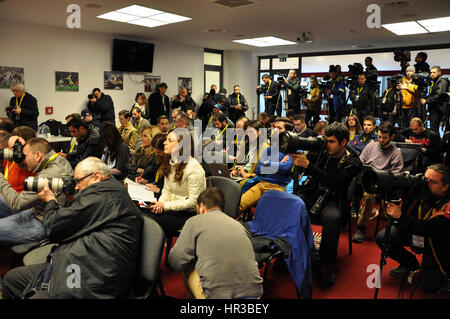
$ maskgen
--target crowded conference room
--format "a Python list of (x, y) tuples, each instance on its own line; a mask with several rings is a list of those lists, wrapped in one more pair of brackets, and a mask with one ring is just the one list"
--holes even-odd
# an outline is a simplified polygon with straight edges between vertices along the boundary
[[(4, 0), (0, 2), (0, 248), (0, 298), (5, 299), (153, 299), (163, 302), (153, 304), (178, 314), (220, 315), (249, 313), (274, 314), (275, 300), (390, 299), (450, 299), (450, 2), (437, 0), (373, 1), (228, 0), (154, 1), (95, 0), (55, 1)], [(220, 299), (242, 304), (237, 309), (226, 304), (203, 308), (187, 303), (193, 299)]]

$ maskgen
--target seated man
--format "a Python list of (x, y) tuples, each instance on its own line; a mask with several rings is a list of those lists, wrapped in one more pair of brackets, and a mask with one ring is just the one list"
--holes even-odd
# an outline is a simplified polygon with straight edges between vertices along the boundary
[[(336, 278), (334, 270), (334, 266), (336, 259), (340, 230), (342, 223), (343, 213), (346, 208), (342, 205), (347, 205), (346, 197), (348, 188), (352, 179), (356, 176), (360, 169), (361, 163), (357, 156), (350, 152), (346, 149), (349, 138), (349, 132), (346, 126), (342, 123), (334, 122), (325, 130), (326, 145), (327, 151), (326, 156), (321, 156), (319, 161), (315, 163), (303, 153), (292, 154), (294, 165), (300, 168), (304, 169), (304, 174), (311, 177), (310, 183), (317, 186), (299, 194), (304, 201), (312, 218), (318, 218), (322, 228), (322, 239), (320, 244), (319, 255), (320, 261), (319, 268), (323, 282), (331, 286), (335, 284)], [(319, 199), (323, 199), (323, 205), (313, 214), (310, 209), (317, 203)]]
[(169, 130), (170, 122), (169, 124), (169, 119), (167, 115), (161, 115), (157, 120), (157, 125), (161, 132), (167, 134)]
[(74, 118), (67, 125), (70, 132), (72, 136), (76, 139), (77, 143), (76, 151), (68, 154), (60, 153), (61, 156), (66, 157), (69, 162), (73, 168), (81, 161), (86, 158), (92, 156), (100, 158), (102, 154), (102, 150), (99, 132), (97, 128), (81, 120)]
[[(26, 190), (19, 193), (10, 186), (2, 174), (0, 174), (0, 193), (1, 197), (0, 202), (0, 243), (5, 243), (11, 245), (43, 240), (46, 236), (42, 223), (44, 212), (45, 203), (40, 200), (35, 192)], [(29, 171), (35, 173), (37, 178), (59, 178), (63, 175), (73, 176), (73, 170), (69, 162), (52, 150), (49, 144), (45, 139), (36, 137), (31, 139), (26, 142), (20, 137), (12, 136), (8, 144), (12, 147), (17, 140), (22, 143), (25, 159), (20, 165)], [(62, 205), (67, 197), (62, 193), (56, 194), (58, 200)]]
[[(254, 173), (262, 179), (262, 180), (242, 194), (239, 210), (243, 215), (247, 210), (256, 205), (261, 196), (268, 190), (273, 189), (281, 191), (284, 191), (286, 186), (291, 180), (292, 157), (281, 152), (278, 152), (278, 157), (275, 161), (271, 160), (272, 147), (268, 147), (263, 151)], [(283, 117), (278, 117), (275, 123), (275, 134), (279, 134), (285, 131), (293, 131), (293, 125), (291, 121)], [(273, 165), (277, 168), (275, 173), (264, 173), (264, 171), (267, 167)]]
[(306, 137), (316, 136), (318, 135), (309, 128), (307, 126), (304, 116), (301, 114), (295, 114), (293, 117), (294, 128), (293, 132), (297, 134), (297, 135), (301, 137)]
[(149, 127), (150, 127), (150, 122), (146, 119), (142, 117), (142, 110), (138, 107), (133, 107), (131, 111), (132, 117), (132, 121), (131, 119), (132, 124), (136, 129), (138, 132), (138, 136), (140, 137), (143, 130), (144, 130)]
[(372, 116), (365, 116), (363, 123), (363, 132), (356, 136), (355, 137), (352, 144), (349, 144), (349, 148), (358, 156), (360, 155), (363, 150), (369, 143), (373, 142), (377, 142), (378, 137), (376, 131), (376, 118)]
[(134, 128), (130, 121), (131, 115), (127, 110), (123, 110), (119, 112), (119, 121), (121, 125), (118, 128), (123, 140), (128, 146), (131, 155), (134, 155), (135, 149), (135, 147), (139, 139), (138, 132), (136, 128)]
[(183, 278), (186, 288), (188, 298), (203, 299), (234, 299), (238, 298), (251, 299), (258, 299), (263, 293), (262, 281), (259, 272), (249, 232), (237, 221), (226, 215), (223, 211), (225, 203), (223, 193), (216, 186), (205, 190), (200, 194), (197, 200), (197, 215), (187, 220), (176, 242), (169, 255), (169, 263), (174, 271), (183, 271)]
[[(378, 133), (378, 143), (371, 143), (364, 148), (359, 158), (363, 164), (372, 167), (373, 169), (380, 170), (389, 171), (396, 175), (400, 174), (403, 169), (403, 160), (402, 155), (399, 149), (391, 144), (395, 130), (393, 124), (389, 122), (384, 122), (379, 126)], [(364, 192), (363, 196), (364, 200), (364, 203), (359, 214), (358, 227), (353, 237), (353, 242), (360, 243), (365, 240), (365, 234), (370, 214), (375, 204), (376, 194), (371, 194)]]
[[(403, 277), (420, 268), (420, 282), (423, 290), (430, 293), (438, 292), (442, 288), (448, 288), (450, 265), (450, 197), (449, 193), (450, 171), (447, 166), (440, 164), (435, 164), (428, 167), (425, 173), (428, 182), (428, 186), (425, 194), (413, 199), (412, 203), (401, 203), (397, 205), (393, 203), (387, 203), (387, 213), (399, 221), (393, 224), (390, 231), (388, 257), (400, 263), (398, 267), (391, 269), (390, 274), (395, 277)], [(423, 256), (421, 266), (413, 254), (403, 246), (411, 246), (412, 242), (415, 247), (423, 248)], [(376, 235), (376, 242), (382, 249), (385, 244), (385, 228)], [(411, 213), (402, 213), (402, 205), (412, 208)]]
[[(59, 244), (52, 254), (52, 269), (50, 279), (49, 290), (40, 290), (33, 298), (65, 299), (72, 298), (124, 298), (129, 296), (135, 277), (142, 222), (139, 209), (132, 201), (122, 184), (112, 178), (108, 167), (99, 159), (91, 157), (80, 162), (75, 169), (76, 188), (78, 192), (74, 197), (74, 201), (70, 207), (60, 207), (52, 191), (48, 187), (48, 181), (38, 194), (39, 198), (46, 204), (43, 225), (50, 241)], [(13, 269), (4, 277), (3, 294), (4, 299), (21, 298), (24, 289), (35, 274), (45, 269), (48, 264), (37, 264)], [(70, 281), (71, 273), (66, 270), (71, 269), (78, 280)]]

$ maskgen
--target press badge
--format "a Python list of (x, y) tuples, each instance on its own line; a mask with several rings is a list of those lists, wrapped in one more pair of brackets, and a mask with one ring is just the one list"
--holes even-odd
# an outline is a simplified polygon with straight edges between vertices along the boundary
[(423, 248), (424, 248), (424, 237), (422, 236), (412, 235), (412, 246)]
[(359, 97), (359, 95), (356, 95), (355, 97), (355, 101), (358, 101)]
[(288, 95), (291, 95), (292, 93), (291, 89), (287, 89), (289, 90), (287, 91)]
[(333, 94), (332, 95), (331, 93), (330, 98), (333, 98)]

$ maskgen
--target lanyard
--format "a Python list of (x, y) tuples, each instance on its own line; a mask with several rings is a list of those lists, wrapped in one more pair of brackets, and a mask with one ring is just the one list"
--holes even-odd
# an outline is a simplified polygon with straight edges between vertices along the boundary
[(363, 88), (362, 86), (361, 88), (357, 88), (357, 94), (359, 95)]
[(214, 114), (212, 116), (211, 114), (210, 120), (209, 118), (208, 124), (211, 123), (211, 122), (213, 118)]
[(387, 95), (390, 91), (392, 89), (387, 89), (385, 92), (384, 96), (383, 97), (383, 98), (387, 96)]
[(422, 198), (421, 203), (418, 210), (418, 216), (419, 220), (427, 220), (430, 216), (431, 211), (432, 213), (433, 208), (432, 206), (424, 216), (422, 219), (422, 208), (423, 200)]
[(44, 165), (42, 169), (43, 171), (47, 166), (47, 165), (59, 155), (60, 154), (56, 153), (48, 160), (47, 161)]
[(156, 173), (155, 180), (154, 180), (156, 184), (158, 182), (160, 175), (160, 169), (158, 169)]
[(138, 131), (142, 122), (142, 120), (141, 120), (136, 128), (136, 121), (134, 124), (135, 127)]
[(270, 80), (266, 93), (268, 94), (269, 90), (270, 90), (271, 82)]
[(240, 94), (237, 95), (238, 106), (240, 103), (240, 97), (239, 99)]
[(165, 95), (162, 96), (162, 101), (163, 107), (165, 107), (164, 103), (165, 105)]
[(433, 86), (435, 82), (436, 81), (433, 81), (430, 87), (429, 93), (430, 92), (431, 93)]
[(76, 138), (73, 138), (72, 144), (70, 149), (69, 154), (72, 153), (75, 145), (77, 143)]
[(216, 135), (216, 140), (220, 137), (227, 128), (229, 125), (230, 124), (227, 124), (220, 134), (217, 136)]
[(16, 96), (16, 106), (20, 108), (22, 101), (25, 95), (25, 93), (24, 93), (21, 98), (20, 101), (21, 102), (18, 102), (18, 98)]
[(15, 163), (13, 160), (10, 165), (6, 165), (5, 168), (5, 172), (4, 176), (7, 181), (8, 181), (9, 173), (10, 169), (11, 171), (12, 169), (15, 164)]

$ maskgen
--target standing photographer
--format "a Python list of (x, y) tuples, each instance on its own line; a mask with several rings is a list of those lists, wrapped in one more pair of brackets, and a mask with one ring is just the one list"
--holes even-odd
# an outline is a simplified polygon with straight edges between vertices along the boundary
[(345, 84), (344, 77), (338, 74), (338, 70), (335, 65), (331, 65), (329, 70), (329, 74), (330, 78), (328, 81), (328, 87), (326, 91), (328, 101), (329, 109), (328, 123), (331, 123), (335, 121), (340, 122), (344, 113), (345, 105)]
[(33, 128), (36, 132), (38, 127), (37, 120), (39, 115), (39, 111), (36, 98), (29, 93), (25, 91), (25, 88), (23, 84), (19, 82), (13, 82), (11, 85), (11, 89), (14, 95), (11, 99), (9, 105), (5, 110), (8, 117), (14, 122), (16, 127), (23, 125)]
[(346, 197), (347, 190), (353, 177), (359, 172), (361, 166), (361, 162), (358, 157), (351, 153), (346, 149), (349, 139), (349, 132), (346, 126), (342, 123), (334, 122), (325, 130), (326, 146), (327, 153), (314, 164), (308, 153), (308, 157), (303, 153), (291, 154), (293, 159), (294, 165), (304, 170), (305, 176), (311, 176), (311, 181), (316, 187), (298, 195), (303, 199), (310, 213), (313, 205), (324, 195), (323, 200), (323, 206), (319, 208), (318, 214), (310, 217), (317, 217), (323, 226), (322, 231), (322, 238), (319, 251), (320, 263), (320, 270), (323, 281), (330, 286), (335, 284), (336, 279), (334, 269), (334, 264), (336, 260), (340, 229), (344, 213), (347, 209), (348, 204)]
[[(46, 237), (42, 223), (44, 213), (45, 203), (40, 200), (35, 192), (26, 190), (19, 193), (10, 186), (2, 174), (0, 174), (0, 192), (1, 196), (0, 203), (0, 243), (4, 243), (12, 245), (42, 240)], [(9, 139), (9, 146), (12, 147), (17, 140), (23, 145), (23, 152), (25, 159), (19, 165), (36, 174), (36, 178), (44, 177), (47, 178), (59, 178), (63, 175), (73, 176), (73, 171), (69, 162), (52, 150), (49, 144), (45, 139), (36, 137), (28, 140), (26, 143), (22, 138), (14, 136)], [(64, 203), (66, 196), (62, 193), (58, 193), (57, 198), (60, 203)]]
[[(425, 193), (411, 203), (401, 203), (397, 205), (389, 202), (387, 206), (387, 213), (399, 222), (391, 226), (389, 241), (388, 256), (401, 264), (390, 271), (390, 275), (397, 277), (403, 277), (408, 276), (410, 272), (420, 268), (420, 280), (423, 291), (434, 293), (448, 284), (450, 267), (450, 197), (449, 192), (450, 170), (446, 165), (436, 164), (428, 167), (425, 173), (427, 180), (427, 187)], [(420, 247), (424, 252), (421, 266), (415, 256), (403, 246), (410, 246), (414, 243), (414, 247)], [(376, 241), (380, 248), (384, 248), (385, 230), (381, 230), (376, 237)], [(408, 205), (408, 213), (402, 212), (402, 205)]]
[(319, 86), (317, 79), (315, 75), (311, 75), (310, 80), (310, 91), (306, 98), (303, 99), (303, 103), (307, 106), (305, 117), (306, 124), (311, 127), (314, 127), (320, 120), (320, 112), (322, 104), (322, 93)]
[(296, 113), (294, 114), (300, 113), (300, 102), (301, 98), (300, 94), (301, 82), (296, 76), (296, 71), (293, 69), (291, 69), (288, 76), (289, 80), (283, 77), (284, 81), (284, 84), (286, 91), (288, 106), (288, 110), (292, 110)]
[(354, 112), (361, 122), (367, 115), (374, 115), (373, 102), (374, 91), (367, 83), (366, 74), (362, 73), (358, 75), (357, 85), (354, 91), (350, 93), (350, 98), (352, 102)]
[(447, 92), (449, 87), (448, 80), (442, 76), (441, 69), (439, 66), (433, 66), (430, 71), (430, 77), (432, 80), (430, 87), (428, 97), (420, 99), (422, 104), (427, 103), (430, 121), (430, 129), (434, 131), (439, 134), (439, 125), (441, 120), (444, 115), (445, 111), (445, 104), (439, 102), (439, 98), (440, 94)]
[(398, 89), (397, 88), (397, 81), (393, 78), (388, 78), (387, 88), (383, 92), (380, 102), (380, 122), (388, 121), (394, 124), (398, 121), (398, 116), (399, 108), (401, 108), (401, 97)]
[(406, 69), (406, 76), (402, 78), (402, 80), (398, 88), (401, 89), (402, 95), (402, 120), (400, 126), (402, 129), (407, 128), (411, 119), (415, 117), (419, 116), (419, 110), (420, 103), (418, 89), (418, 85), (414, 84), (411, 77), (415, 74), (415, 68), (412, 66), (408, 66)]
[(269, 74), (265, 74), (261, 77), (264, 83), (263, 85), (257, 85), (256, 90), (257, 94), (264, 94), (265, 104), (265, 112), (271, 117), (276, 111), (278, 116), (281, 116), (281, 100), (278, 104), (279, 90), (278, 82), (276, 82), (271, 80)]

